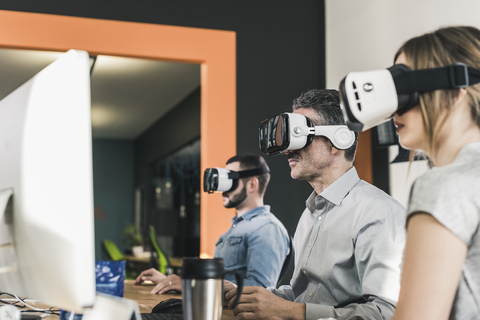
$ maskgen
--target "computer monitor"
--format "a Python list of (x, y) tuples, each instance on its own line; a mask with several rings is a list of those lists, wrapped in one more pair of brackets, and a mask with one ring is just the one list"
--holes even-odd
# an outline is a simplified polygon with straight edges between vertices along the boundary
[(0, 101), (0, 290), (28, 298), (41, 300), (44, 304), (78, 312), (95, 304), (95, 280), (92, 167), (89, 58), (87, 52), (70, 50), (13, 92)]

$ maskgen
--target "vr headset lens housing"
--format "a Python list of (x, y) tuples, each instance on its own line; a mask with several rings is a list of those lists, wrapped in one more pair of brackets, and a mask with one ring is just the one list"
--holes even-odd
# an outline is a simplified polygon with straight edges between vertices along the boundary
[(204, 173), (204, 192), (212, 193), (215, 192), (226, 192), (231, 191), (236, 189), (238, 185), (238, 178), (244, 178), (269, 173), (269, 169), (265, 166), (261, 166), (263, 167), (253, 169), (249, 169), (236, 172), (223, 168), (207, 168)]
[(259, 134), (259, 138), (260, 148), (263, 153), (275, 153), (280, 152), (285, 149), (289, 145), (289, 141), (288, 130), (289, 130), (288, 115), (281, 114), (263, 121), (260, 126)]
[(229, 191), (235, 189), (238, 182), (238, 180), (234, 179), (230, 179), (229, 176), (230, 171), (224, 168), (207, 168), (204, 173), (204, 192), (212, 193), (216, 191), (220, 192)]
[(419, 103), (419, 93), (443, 89), (464, 88), (480, 82), (480, 70), (470, 68), (460, 62), (449, 66), (429, 69), (411, 70), (405, 65), (399, 64), (383, 70), (350, 73), (341, 81), (339, 90), (342, 110), (347, 124), (350, 129), (356, 131), (363, 131), (387, 121), (394, 113), (403, 114)]
[(296, 150), (304, 148), (311, 144), (315, 136), (324, 136), (328, 138), (336, 148), (343, 150), (350, 148), (355, 141), (355, 134), (344, 125), (332, 126), (314, 126), (312, 121), (307, 117), (301, 114), (293, 113), (283, 113), (263, 121), (260, 125), (259, 134), (259, 143), (261, 151), (269, 155), (275, 155), (290, 150)]
[(299, 149), (308, 145), (313, 141), (313, 136), (309, 136), (309, 127), (313, 127), (312, 121), (306, 117), (300, 114), (290, 113), (284, 113), (265, 120), (260, 124), (259, 135), (259, 141), (261, 152), (270, 155), (275, 155), (287, 150)]
[(396, 65), (388, 69), (362, 72), (354, 72), (350, 73), (341, 81), (340, 88), (340, 104), (347, 124), (350, 129), (356, 131), (363, 131), (387, 121), (394, 113), (399, 111), (408, 107), (404, 112), (412, 108), (418, 101), (418, 93), (406, 94), (397, 95), (394, 77), (401, 73), (411, 71), (406, 65)]

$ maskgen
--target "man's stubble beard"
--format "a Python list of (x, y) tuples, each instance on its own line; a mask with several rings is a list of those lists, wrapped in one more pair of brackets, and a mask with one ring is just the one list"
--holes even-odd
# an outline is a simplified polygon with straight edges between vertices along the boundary
[(241, 192), (232, 197), (225, 206), (225, 208), (234, 208), (241, 204), (247, 197), (246, 186), (244, 186), (244, 187), (241, 191)]

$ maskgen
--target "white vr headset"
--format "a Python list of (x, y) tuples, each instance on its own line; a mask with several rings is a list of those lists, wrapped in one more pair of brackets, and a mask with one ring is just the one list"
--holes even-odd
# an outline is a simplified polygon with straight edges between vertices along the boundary
[(265, 166), (263, 166), (258, 168), (239, 171), (231, 171), (227, 169), (223, 168), (207, 168), (204, 173), (204, 192), (212, 193), (215, 192), (225, 192), (232, 191), (236, 189), (238, 185), (238, 178), (244, 178), (269, 173), (269, 169)]
[(309, 118), (297, 113), (283, 113), (274, 117), (265, 120), (260, 124), (259, 135), (259, 143), (261, 151), (266, 154), (271, 155), (279, 154), (289, 150), (296, 150), (304, 148), (312, 143), (314, 136), (323, 136), (329, 139), (334, 147), (341, 150), (345, 150), (351, 147), (354, 143), (356, 139), (355, 133), (348, 129), (347, 125), (330, 125), (314, 126), (312, 121)]
[(389, 120), (396, 113), (402, 115), (419, 103), (419, 93), (441, 89), (464, 88), (480, 82), (480, 70), (471, 68), (462, 63), (458, 63), (445, 67), (417, 70), (413, 71), (405, 65), (401, 64), (395, 65), (387, 69), (362, 72), (351, 72), (340, 82), (340, 104), (347, 124), (350, 129), (357, 132), (364, 131)]

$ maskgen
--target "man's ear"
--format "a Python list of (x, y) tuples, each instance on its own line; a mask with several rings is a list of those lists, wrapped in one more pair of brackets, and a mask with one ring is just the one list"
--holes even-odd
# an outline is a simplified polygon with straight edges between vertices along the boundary
[(330, 151), (332, 155), (336, 155), (337, 153), (341, 151), (341, 150), (338, 149), (332, 145), (331, 148), (331, 150)]
[(341, 150), (336, 148), (330, 140), (328, 140), (328, 141), (330, 145), (330, 151), (331, 155), (336, 155), (340, 152), (343, 150)]
[(247, 183), (247, 191), (251, 193), (259, 191), (258, 190), (259, 186), (259, 182), (257, 177), (252, 177)]

